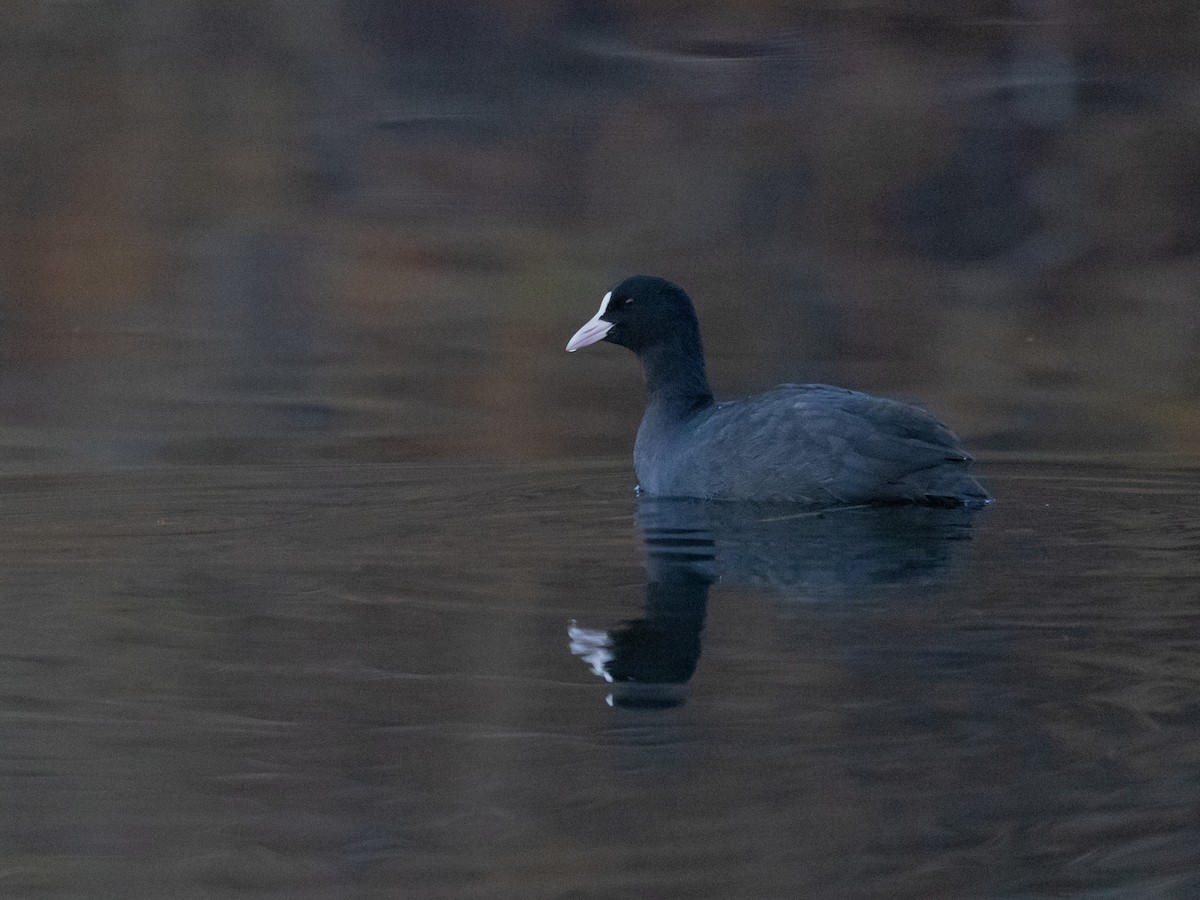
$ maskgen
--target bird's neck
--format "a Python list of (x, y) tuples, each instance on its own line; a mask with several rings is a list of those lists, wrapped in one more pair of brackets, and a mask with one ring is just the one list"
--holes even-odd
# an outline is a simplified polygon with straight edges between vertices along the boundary
[(713, 403), (713, 396), (708, 382), (701, 342), (696, 328), (695, 333), (683, 334), (666, 341), (659, 342), (645, 349), (640, 355), (645, 377), (648, 399), (648, 409), (671, 418), (684, 417)]

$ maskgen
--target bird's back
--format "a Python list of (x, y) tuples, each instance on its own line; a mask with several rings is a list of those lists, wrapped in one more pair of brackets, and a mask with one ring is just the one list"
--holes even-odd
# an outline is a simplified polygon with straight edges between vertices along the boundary
[(905, 502), (975, 504), (987, 502), (988, 494), (967, 471), (971, 459), (955, 435), (932, 415), (917, 407), (855, 391), (823, 385), (785, 385), (744, 400), (709, 405), (682, 422), (657, 423), (650, 409), (639, 433), (636, 460), (640, 484), (651, 494), (738, 500), (793, 501), (811, 503)]

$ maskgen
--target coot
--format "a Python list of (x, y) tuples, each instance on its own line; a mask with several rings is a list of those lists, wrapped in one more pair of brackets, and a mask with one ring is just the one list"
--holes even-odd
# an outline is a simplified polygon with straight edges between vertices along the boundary
[(823, 504), (846, 503), (918, 503), (944, 506), (983, 505), (990, 496), (968, 470), (971, 458), (953, 433), (929, 413), (917, 407), (847, 389), (818, 384), (782, 385), (762, 394), (731, 402), (715, 402), (708, 382), (698, 322), (690, 297), (676, 285), (658, 277), (636, 276), (624, 280), (605, 295), (598, 312), (571, 339), (566, 348), (570, 352), (603, 340), (629, 348), (641, 359), (647, 388), (647, 407), (636, 437), (634, 458), (640, 491), (656, 496)]

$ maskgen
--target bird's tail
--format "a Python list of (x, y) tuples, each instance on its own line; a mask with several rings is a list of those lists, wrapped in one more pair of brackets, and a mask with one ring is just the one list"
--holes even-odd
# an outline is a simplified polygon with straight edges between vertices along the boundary
[(992, 498), (982, 484), (959, 463), (926, 470), (909, 475), (900, 483), (907, 494), (916, 502), (939, 506), (983, 506), (991, 502)]

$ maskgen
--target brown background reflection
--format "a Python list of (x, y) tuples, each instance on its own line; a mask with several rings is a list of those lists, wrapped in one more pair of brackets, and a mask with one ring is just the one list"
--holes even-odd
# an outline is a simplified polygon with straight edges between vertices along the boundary
[(9, 459), (200, 460), (314, 455), (379, 459), (547, 457), (588, 453), (636, 420), (640, 390), (629, 362), (601, 352), (569, 365), (559, 346), (615, 276), (641, 270), (669, 275), (687, 285), (699, 301), (718, 382), (728, 394), (783, 380), (833, 380), (924, 399), (959, 425), (981, 451), (1191, 452), (1200, 431), (1195, 370), (1200, 211), (1196, 70), (1200, 17), (1189, 5), (1062, 2), (937, 4), (687, 3), (661, 11), (640, 3), (136, 2), (29, 2), (0, 10), (4, 180), (0, 181), (0, 313), (4, 320), (0, 453)]

